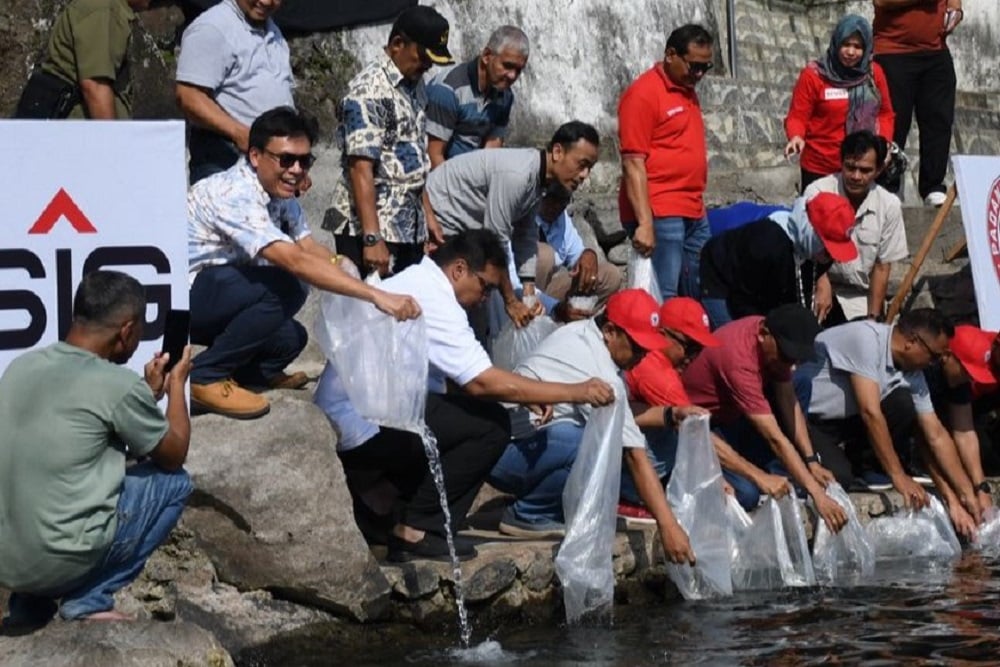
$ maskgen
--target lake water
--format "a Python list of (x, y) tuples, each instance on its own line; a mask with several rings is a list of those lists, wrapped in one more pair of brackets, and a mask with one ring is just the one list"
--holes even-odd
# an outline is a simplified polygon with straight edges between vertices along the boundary
[(256, 664), (303, 665), (515, 665), (557, 667), (581, 666), (700, 665), (827, 665), (831, 664), (896, 665), (1000, 665), (1000, 558), (970, 553), (953, 565), (939, 566), (879, 563), (875, 576), (866, 586), (850, 588), (816, 588), (740, 594), (728, 599), (706, 602), (669, 602), (657, 607), (630, 605), (617, 606), (612, 627), (519, 626), (509, 625), (486, 637), (477, 632), (473, 635), (474, 650), (458, 651), (458, 638), (413, 630), (413, 645), (373, 640), (360, 655), (356, 649), (346, 652), (320, 642), (290, 647), (252, 661)]

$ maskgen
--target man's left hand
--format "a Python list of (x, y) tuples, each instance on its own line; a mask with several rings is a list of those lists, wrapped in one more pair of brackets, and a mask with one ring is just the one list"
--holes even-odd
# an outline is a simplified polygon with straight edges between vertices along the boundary
[(964, 19), (964, 13), (961, 0), (949, 0), (946, 4), (946, 8), (945, 23), (942, 32), (944, 36), (950, 35)]
[(144, 367), (144, 377), (147, 384), (152, 391), (157, 401), (161, 399), (164, 394), (166, 376), (165, 367), (169, 360), (169, 354), (162, 352), (157, 352), (152, 359)]
[(671, 410), (673, 421), (672, 427), (679, 428), (681, 424), (686, 418), (692, 416), (707, 415), (711, 412), (703, 407), (692, 405), (687, 406), (674, 406)]
[(575, 288), (574, 291), (579, 294), (591, 294), (595, 292), (597, 287), (599, 262), (596, 253), (591, 249), (585, 249), (571, 273), (574, 277)]
[(814, 461), (808, 464), (808, 469), (816, 481), (825, 489), (830, 484), (836, 482), (836, 478), (831, 471), (823, 466), (819, 463)]
[(515, 298), (505, 304), (505, 309), (509, 317), (514, 323), (516, 327), (521, 328), (527, 325), (534, 317), (543, 313), (544, 309), (539, 302), (530, 307), (525, 304), (520, 300)]

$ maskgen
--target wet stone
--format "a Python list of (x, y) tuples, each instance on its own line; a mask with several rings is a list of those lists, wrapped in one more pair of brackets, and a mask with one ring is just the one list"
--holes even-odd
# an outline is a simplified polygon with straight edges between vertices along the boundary
[(529, 563), (522, 573), (521, 580), (524, 586), (529, 590), (538, 592), (544, 590), (552, 585), (553, 580), (555, 573), (553, 560), (542, 554), (538, 554), (534, 560)]
[(440, 576), (437, 570), (431, 567), (426, 563), (408, 563), (398, 567), (383, 567), (382, 571), (389, 581), (394, 593), (402, 596), (406, 599), (412, 600), (430, 596), (438, 590), (440, 580)]
[(472, 602), (485, 601), (511, 586), (517, 575), (517, 569), (512, 561), (506, 559), (493, 561), (476, 571), (463, 585), (463, 591), (467, 601)]

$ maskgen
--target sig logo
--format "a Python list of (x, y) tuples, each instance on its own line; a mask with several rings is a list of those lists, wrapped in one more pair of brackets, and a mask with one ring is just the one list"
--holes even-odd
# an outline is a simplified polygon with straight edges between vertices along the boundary
[(995, 271), (1000, 282), (1000, 176), (991, 185), (987, 198), (987, 209), (986, 213), (987, 231), (990, 251)]
[[(168, 257), (158, 247), (141, 245), (89, 246), (85, 252), (68, 247), (40, 254), (29, 248), (0, 248), (0, 271), (18, 270), (27, 274), (31, 283), (30, 289), (0, 289), (0, 311), (22, 311), (28, 314), (28, 324), (22, 328), (0, 330), (0, 350), (26, 349), (35, 346), (45, 334), (51, 318), (55, 318), (60, 340), (70, 328), (75, 270), (81, 261), (83, 275), (102, 269), (124, 270), (128, 273), (128, 267), (152, 268), (156, 274), (168, 276), (163, 284), (144, 285), (148, 304), (157, 306), (155, 320), (145, 322), (143, 340), (156, 340), (162, 336), (166, 314), (170, 307), (172, 298), (169, 277), (171, 269)], [(64, 189), (60, 188), (27, 230), (28, 235), (47, 235), (64, 220), (80, 235), (98, 235), (100, 230)], [(54, 289), (55, 299), (51, 298)]]

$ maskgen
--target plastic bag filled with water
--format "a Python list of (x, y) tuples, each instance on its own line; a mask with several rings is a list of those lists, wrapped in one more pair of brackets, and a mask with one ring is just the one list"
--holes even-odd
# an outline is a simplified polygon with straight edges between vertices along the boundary
[(845, 510), (848, 521), (838, 534), (833, 534), (822, 519), (818, 517), (813, 549), (813, 564), (817, 582), (822, 585), (837, 586), (860, 584), (874, 573), (875, 565), (875, 553), (866, 531), (859, 521), (854, 505), (849, 496), (839, 484), (835, 482), (826, 487), (826, 493)]
[[(734, 533), (732, 572), (734, 590), (770, 590), (794, 586), (807, 586), (816, 583), (797, 500), (790, 495), (778, 500), (768, 496), (754, 512), (750, 526)], [(738, 520), (737, 525), (744, 523)]]
[(519, 328), (509, 319), (492, 344), (492, 357), (494, 364), (498, 367), (511, 371), (531, 354), (546, 337), (557, 329), (559, 325), (546, 315), (533, 318), (525, 327)]
[(610, 616), (614, 591), (613, 553), (616, 528), (616, 511), (620, 488), (622, 453), (621, 436), (625, 411), (628, 407), (624, 387), (619, 380), (615, 385), (616, 401), (611, 405), (594, 409), (585, 427), (578, 452), (563, 492), (563, 505), (566, 522), (566, 533), (555, 560), (555, 569), (562, 585), (567, 622), (573, 623)]
[(687, 417), (681, 425), (675, 465), (666, 489), (667, 499), (678, 521), (687, 533), (697, 562), (695, 566), (668, 563), (668, 574), (686, 600), (732, 595), (731, 559), (732, 541), (726, 511), (726, 497), (720, 465), (710, 438), (709, 415)]
[(875, 519), (870, 522), (866, 528), (867, 533), (873, 547), (877, 560), (900, 559), (917, 559), (948, 560), (959, 557), (962, 549), (947, 513), (940, 501), (935, 496), (930, 496), (930, 505), (918, 511), (908, 509), (900, 515)]
[(994, 552), (1000, 551), (1000, 511), (994, 506), (990, 506), (985, 511), (983, 515), (983, 523), (978, 527), (977, 534), (972, 546), (979, 550)]
[[(315, 328), (317, 342), (335, 369), (355, 409), (365, 418), (380, 425), (420, 433), (422, 429), (427, 388), (428, 364), (426, 324), (423, 317), (402, 322), (380, 311), (367, 301), (323, 291), (320, 297), (320, 309)], [(369, 282), (377, 283), (377, 274), (372, 274)]]
[(647, 291), (658, 303), (662, 303), (662, 297), (651, 258), (642, 256), (633, 248), (629, 248), (627, 271), (630, 288), (638, 288)]

